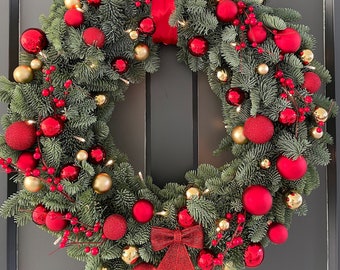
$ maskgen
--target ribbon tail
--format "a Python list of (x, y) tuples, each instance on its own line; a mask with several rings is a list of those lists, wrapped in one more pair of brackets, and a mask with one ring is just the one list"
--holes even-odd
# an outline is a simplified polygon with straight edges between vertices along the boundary
[(184, 244), (176, 243), (172, 245), (171, 245), (168, 250), (158, 267), (157, 270), (170, 270), (168, 269), (175, 270), (194, 270), (194, 268), (187, 250)]

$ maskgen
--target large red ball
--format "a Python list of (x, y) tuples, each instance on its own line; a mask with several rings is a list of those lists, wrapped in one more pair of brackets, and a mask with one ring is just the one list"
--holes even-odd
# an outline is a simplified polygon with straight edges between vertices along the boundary
[(209, 45), (207, 40), (203, 37), (198, 36), (192, 37), (188, 42), (188, 49), (191, 55), (198, 57), (202, 57), (203, 56), (207, 53)]
[(270, 225), (267, 232), (268, 236), (271, 241), (272, 242), (276, 244), (282, 244), (286, 242), (288, 238), (288, 231), (286, 227), (283, 224), (274, 222), (275, 223), (270, 224)]
[(251, 268), (259, 266), (263, 261), (264, 257), (264, 250), (261, 244), (259, 243), (251, 243), (245, 250), (244, 254), (244, 258), (245, 266)]
[(48, 43), (46, 35), (43, 31), (37, 28), (29, 28), (23, 32), (20, 38), (20, 43), (23, 49), (27, 52), (31, 54), (36, 54), (38, 53), (47, 47)]
[(132, 269), (135, 270), (156, 270), (156, 267), (151, 264), (147, 263), (141, 263), (137, 265)]
[(111, 240), (118, 240), (122, 238), (126, 234), (127, 230), (127, 224), (126, 219), (122, 216), (118, 214), (112, 214), (105, 219), (103, 226), (103, 232), (106, 237), (107, 238)]
[(46, 221), (47, 213), (48, 215), (48, 211), (43, 205), (39, 205), (33, 210), (32, 214), (32, 218), (33, 222), (34, 222), (38, 225), (45, 225)]
[(63, 179), (67, 179), (72, 182), (73, 181), (77, 180), (80, 171), (80, 167), (77, 166), (72, 164), (65, 164), (61, 169), (60, 174), (60, 178)]
[(267, 32), (265, 28), (261, 25), (255, 25), (257, 26), (252, 26), (248, 31), (247, 35), (248, 39), (251, 43), (255, 43), (259, 44), (265, 41), (267, 37)]
[(254, 117), (250, 117), (245, 121), (244, 125), (244, 129), (243, 132), (246, 137), (247, 138), (252, 142), (256, 144), (262, 144), (266, 143), (271, 140), (272, 137), (274, 133), (274, 126), (272, 122), (269, 118), (266, 117), (261, 115), (258, 115)]
[(46, 227), (50, 230), (56, 232), (63, 231), (61, 230), (65, 229), (68, 224), (68, 221), (64, 219), (64, 217), (62, 213), (53, 211), (51, 211), (47, 214), (46, 219)]
[(84, 20), (84, 17), (83, 12), (82, 12), (77, 9), (70, 9), (66, 11), (64, 15), (64, 19), (65, 23), (69, 26), (78, 27), (83, 24)]
[(263, 215), (267, 214), (270, 210), (272, 206), (273, 199), (271, 194), (267, 188), (263, 186), (259, 185), (253, 185), (246, 188), (243, 193), (242, 199), (243, 205), (245, 210), (251, 214), (256, 215)]
[(21, 156), (19, 156), (16, 164), (18, 168), (22, 171), (31, 170), (35, 169), (37, 166), (38, 161), (33, 157), (33, 153), (29, 152), (24, 152), (19, 155)]
[(85, 29), (83, 33), (83, 41), (89, 46), (95, 46), (98, 48), (103, 48), (103, 47), (105, 43), (105, 35), (101, 29), (95, 27), (91, 27), (86, 29)]
[(183, 208), (178, 212), (177, 217), (178, 224), (184, 228), (187, 228), (192, 226), (195, 225), (195, 221), (193, 217), (190, 214), (187, 208)]
[(298, 180), (304, 176), (307, 170), (307, 162), (303, 156), (300, 156), (296, 159), (295, 160), (282, 155), (277, 160), (277, 164), (276, 162), (277, 169), (281, 176), (287, 180), (295, 181)]
[(153, 217), (154, 213), (154, 208), (153, 204), (150, 201), (143, 199), (139, 200), (133, 205), (132, 212), (133, 217), (137, 222), (142, 223), (146, 223), (150, 221)]
[(236, 3), (234, 1), (228, 0), (220, 0), (217, 5), (216, 8), (216, 15), (219, 21), (229, 23), (227, 22), (232, 22), (237, 16), (238, 12), (238, 8)]
[(279, 31), (274, 35), (274, 42), (276, 43), (277, 47), (279, 47), (283, 53), (295, 53), (300, 48), (301, 44), (301, 37), (299, 33), (299, 32), (292, 28), (286, 28), (285, 30)]
[(50, 116), (43, 119), (40, 124), (40, 129), (43, 135), (47, 137), (55, 137), (62, 133), (64, 128), (64, 125), (62, 121), (57, 118), (53, 116)]
[(30, 148), (35, 143), (36, 139), (36, 130), (34, 125), (31, 125), (24, 121), (19, 121), (21, 122), (15, 122), (10, 125), (7, 129), (5, 133), (5, 140), (8, 146), (10, 146), (12, 149), (21, 151)]
[(304, 73), (304, 83), (302, 84), (302, 88), (305, 88), (308, 92), (312, 94), (317, 92), (320, 88), (322, 83), (320, 78), (316, 73), (312, 72), (308, 72)]

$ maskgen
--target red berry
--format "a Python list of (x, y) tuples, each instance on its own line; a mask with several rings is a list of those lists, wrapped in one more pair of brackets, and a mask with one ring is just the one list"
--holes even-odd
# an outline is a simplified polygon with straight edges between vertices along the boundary
[(245, 217), (243, 213), (238, 213), (237, 216), (237, 223), (240, 223), (238, 224), (245, 222)]
[(47, 170), (47, 172), (49, 175), (53, 175), (55, 172), (55, 168), (51, 167), (50, 166)]
[(55, 192), (56, 190), (56, 186), (52, 185), (51, 185), (49, 189), (50, 189), (51, 192)]
[(69, 212), (65, 214), (65, 219), (70, 220), (72, 218), (72, 214)]
[(79, 227), (74, 227), (72, 231), (74, 232), (72, 233), (78, 234), (80, 232)]
[(135, 4), (135, 5), (137, 8), (141, 6), (141, 2), (140, 1), (136, 1)]
[(99, 254), (99, 248), (97, 247), (93, 247), (91, 250), (91, 255), (95, 256)]
[(59, 184), (57, 186), (57, 190), (61, 192), (62, 190), (63, 192), (64, 187), (63, 189), (63, 185)]
[(92, 236), (93, 234), (93, 232), (89, 230), (87, 231), (86, 231), (85, 235), (87, 236), (85, 237), (89, 237), (88, 238)]
[(78, 218), (77, 217), (73, 217), (70, 222), (72, 226), (73, 225), (76, 225), (78, 222)]
[(84, 249), (85, 254), (86, 253), (89, 253), (91, 250), (92, 249), (88, 246), (87, 245)]
[(50, 95), (50, 91), (48, 89), (44, 89), (42, 90), (42, 94), (44, 97), (48, 97)]
[(36, 177), (40, 176), (40, 170), (39, 169), (35, 169), (32, 171), (32, 175)]
[(217, 246), (218, 242), (215, 238), (214, 241), (213, 239), (211, 243), (212, 245), (213, 246)]

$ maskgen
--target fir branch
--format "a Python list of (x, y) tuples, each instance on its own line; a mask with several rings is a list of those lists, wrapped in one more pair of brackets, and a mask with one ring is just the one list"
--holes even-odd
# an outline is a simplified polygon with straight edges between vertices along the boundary
[(216, 220), (217, 219), (217, 215), (214, 203), (202, 197), (193, 197), (192, 199), (187, 201), (187, 207), (190, 214), (195, 220), (196, 221), (204, 227), (204, 228), (209, 229), (212, 227)]

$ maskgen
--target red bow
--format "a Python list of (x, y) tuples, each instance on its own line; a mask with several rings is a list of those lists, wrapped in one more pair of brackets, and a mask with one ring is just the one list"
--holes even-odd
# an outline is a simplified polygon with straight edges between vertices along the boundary
[(168, 250), (158, 267), (157, 270), (166, 270), (170, 269), (170, 264), (172, 270), (194, 270), (194, 267), (191, 261), (187, 250), (185, 246), (189, 246), (194, 248), (201, 249), (203, 248), (203, 243), (204, 239), (203, 230), (200, 225), (195, 225), (197, 226), (190, 227), (183, 230), (171, 230), (166, 228), (158, 227), (153, 227), (151, 231), (151, 244), (154, 251), (159, 251), (169, 246)]

